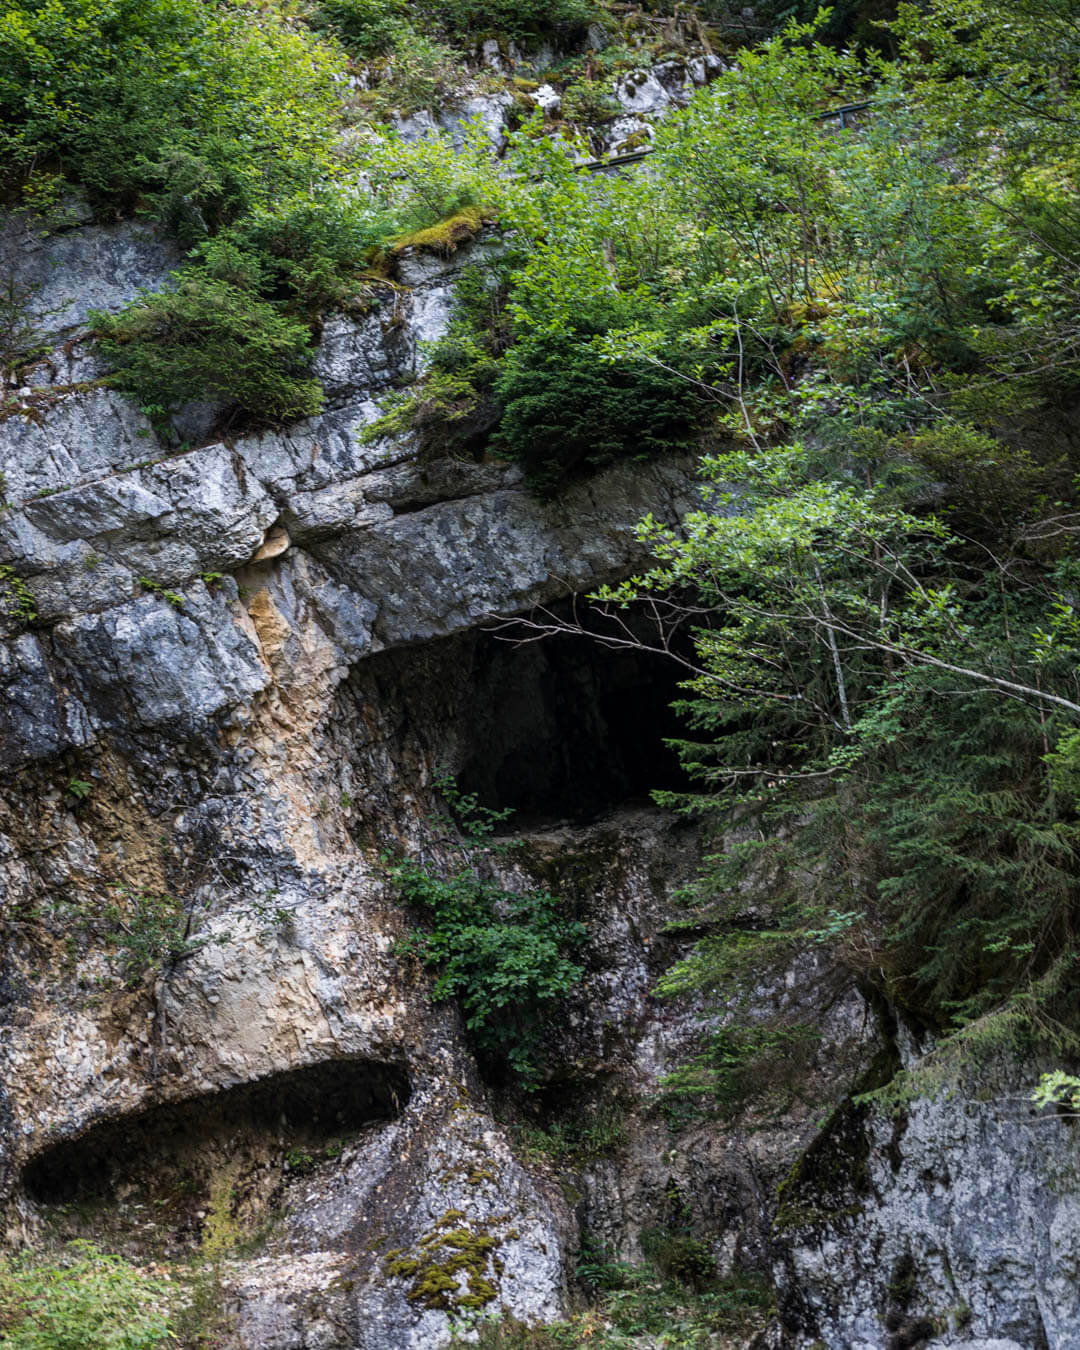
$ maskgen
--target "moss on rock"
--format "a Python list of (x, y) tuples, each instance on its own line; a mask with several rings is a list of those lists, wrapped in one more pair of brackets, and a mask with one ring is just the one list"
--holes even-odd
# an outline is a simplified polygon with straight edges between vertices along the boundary
[(410, 248), (425, 249), (448, 256), (463, 244), (471, 241), (482, 228), (493, 220), (492, 212), (484, 207), (471, 206), (462, 209), (430, 226), (398, 236), (391, 244), (391, 252), (396, 255)]
[(427, 1308), (448, 1311), (479, 1310), (497, 1298), (496, 1282), (504, 1266), (496, 1252), (503, 1239), (491, 1232), (500, 1220), (470, 1224), (462, 1210), (451, 1209), (435, 1222), (431, 1230), (420, 1239), (411, 1253), (399, 1248), (385, 1254), (384, 1269), (387, 1276), (411, 1281), (406, 1299)]

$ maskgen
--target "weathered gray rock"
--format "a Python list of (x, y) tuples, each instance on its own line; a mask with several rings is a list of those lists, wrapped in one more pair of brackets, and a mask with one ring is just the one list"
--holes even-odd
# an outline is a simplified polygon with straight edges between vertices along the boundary
[(438, 125), (448, 133), (455, 148), (460, 149), (464, 147), (474, 125), (479, 125), (494, 151), (500, 151), (505, 145), (510, 112), (515, 106), (513, 95), (505, 91), (494, 94), (478, 94), (464, 99), (461, 103), (439, 111)]
[(227, 601), (232, 585), (213, 594), (200, 582), (188, 589), (181, 607), (156, 594), (147, 594), (98, 615), (81, 616), (58, 625), (54, 631), (54, 649), (72, 681), (80, 689), (92, 723), (102, 730), (121, 724), (166, 728), (179, 736), (203, 727), (219, 713), (241, 704), (265, 686), (266, 674), (253, 644), (235, 620)]
[[(331, 401), (339, 402), (346, 398), (371, 399), (390, 386), (409, 367), (410, 359), (405, 326), (376, 312), (358, 323), (342, 315), (332, 317), (324, 326), (313, 370)], [(391, 339), (387, 342), (389, 322)]]
[(28, 308), (39, 320), (43, 333), (58, 333), (84, 325), (90, 310), (116, 311), (135, 298), (140, 291), (161, 289), (181, 260), (180, 249), (151, 226), (128, 222), (112, 225), (87, 225), (57, 233), (42, 233), (41, 223), (31, 216), (9, 214), (0, 219), (0, 251), (11, 264), (13, 282), (19, 290), (28, 292)]
[(614, 96), (625, 111), (640, 114), (658, 115), (664, 112), (672, 101), (672, 95), (656, 75), (649, 70), (632, 71), (620, 77), (614, 88)]
[(780, 1236), (782, 1317), (794, 1346), (825, 1345), (836, 1350), (890, 1350), (901, 1344), (1067, 1348), (1077, 1344), (1080, 1301), (1080, 1144), (1071, 1120), (1035, 1112), (1025, 1098), (1032, 1078), (988, 1065), (980, 1101), (963, 1096), (914, 1101), (896, 1120), (876, 1112), (817, 1154), (787, 1198), (789, 1217)]
[(161, 454), (147, 419), (129, 401), (105, 389), (93, 389), (64, 395), (52, 406), (29, 410), (25, 416), (15, 414), (0, 423), (0, 469), (5, 485), (5, 499), (18, 504), (37, 495), (84, 482)]
[(92, 734), (83, 705), (56, 681), (37, 637), (27, 633), (0, 644), (0, 763), (16, 766), (30, 760), (53, 758), (68, 749), (84, 747), (92, 742)]
[(696, 501), (688, 459), (676, 457), (647, 466), (618, 466), (565, 493), (556, 505), (540, 503), (520, 485), (520, 478), (511, 471), (504, 489), (432, 505), (376, 524), (359, 534), (345, 534), (312, 548), (326, 569), (353, 592), (371, 599), (380, 612), (375, 627), (380, 647), (429, 640), (485, 620), (568, 595), (631, 570), (646, 556), (633, 531), (648, 502), (659, 504), (663, 514), (673, 519)]
[[(469, 1267), (451, 1277), (456, 1287), (444, 1295), (450, 1307), (501, 1308), (528, 1322), (556, 1320), (566, 1306), (565, 1266), (575, 1244), (572, 1220), (557, 1187), (529, 1177), (507, 1148), (505, 1138), (487, 1115), (458, 1094), (449, 1096), (420, 1092), (402, 1118), (365, 1139), (334, 1173), (305, 1188), (304, 1204), (288, 1222), (287, 1251), (264, 1258), (235, 1273), (232, 1291), (239, 1304), (237, 1342), (245, 1350), (307, 1350), (314, 1324), (319, 1344), (335, 1350), (380, 1350), (390, 1345), (416, 1350), (443, 1342), (446, 1334), (446, 1315), (417, 1297), (426, 1261), (437, 1267), (464, 1249), (440, 1245), (439, 1234), (452, 1232), (456, 1243), (465, 1235), (481, 1243)], [(394, 1275), (393, 1261), (411, 1258), (421, 1263), (417, 1275)]]

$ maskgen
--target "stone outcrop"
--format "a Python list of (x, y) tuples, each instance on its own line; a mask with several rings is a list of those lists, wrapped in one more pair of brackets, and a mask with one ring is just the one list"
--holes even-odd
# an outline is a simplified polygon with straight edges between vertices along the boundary
[(897, 1115), (849, 1110), (799, 1164), (783, 1191), (775, 1243), (784, 1345), (803, 1347), (823, 1344), (861, 1350), (892, 1350), (915, 1345), (962, 1345), (983, 1350), (1065, 1347), (1077, 1344), (1077, 1271), (1080, 1258), (1080, 1147), (1072, 1121), (1036, 1112), (1028, 1099), (1031, 1078), (1008, 1064), (987, 1065), (975, 1099), (958, 1096), (915, 1100)]

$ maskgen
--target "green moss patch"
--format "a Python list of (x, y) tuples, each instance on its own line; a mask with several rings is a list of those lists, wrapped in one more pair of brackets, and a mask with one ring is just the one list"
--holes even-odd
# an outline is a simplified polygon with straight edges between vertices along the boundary
[(487, 208), (473, 206), (462, 209), (430, 226), (398, 236), (391, 244), (391, 252), (396, 255), (409, 248), (424, 249), (447, 256), (453, 253), (457, 248), (473, 239), (485, 225), (491, 223), (493, 217)]
[(423, 1307), (446, 1311), (479, 1310), (497, 1297), (497, 1281), (504, 1267), (496, 1252), (503, 1239), (491, 1230), (499, 1224), (498, 1220), (470, 1224), (462, 1210), (451, 1209), (445, 1213), (411, 1251), (396, 1249), (387, 1253), (384, 1262), (384, 1271), (390, 1278), (409, 1280), (408, 1300)]

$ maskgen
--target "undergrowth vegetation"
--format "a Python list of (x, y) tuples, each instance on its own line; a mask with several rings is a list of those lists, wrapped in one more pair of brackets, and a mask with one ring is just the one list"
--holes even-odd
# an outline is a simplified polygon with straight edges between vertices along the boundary
[(309, 187), (313, 169), (332, 171), (332, 128), (338, 104), (332, 54), (285, 21), (274, 7), (206, 5), (193, 0), (78, 0), (9, 0), (0, 16), (0, 186), (11, 192), (33, 175), (64, 175), (86, 187), (102, 214), (128, 212), (145, 203), (193, 241), (257, 205)]
[(144, 1273), (119, 1257), (103, 1253), (88, 1242), (72, 1242), (56, 1260), (4, 1258), (0, 1261), (0, 1341), (11, 1350), (132, 1350), (150, 1350), (176, 1343), (170, 1329), (170, 1287), (160, 1276)]
[(313, 414), (322, 407), (321, 385), (310, 376), (311, 338), (309, 327), (263, 299), (247, 286), (234, 285), (200, 270), (178, 278), (175, 290), (150, 294), (119, 315), (98, 314), (94, 321), (100, 349), (113, 371), (112, 381), (145, 407), (175, 408), (190, 400), (207, 397), (227, 399), (245, 413), (280, 422)]
[(626, 1140), (625, 1114), (613, 1104), (604, 1108), (591, 1111), (576, 1110), (571, 1118), (556, 1118), (544, 1124), (518, 1124), (515, 1129), (519, 1154), (527, 1163), (543, 1160), (559, 1168), (577, 1168), (599, 1159), (615, 1155)]
[(400, 954), (413, 956), (436, 973), (432, 994), (436, 1001), (456, 999), (474, 1046), (489, 1070), (508, 1074), (526, 1090), (536, 1088), (545, 1066), (545, 1021), (580, 978), (583, 970), (571, 957), (586, 935), (583, 925), (565, 916), (561, 900), (543, 890), (508, 890), (496, 877), (493, 864), (507, 846), (490, 840), (496, 825), (510, 813), (481, 807), (473, 794), (460, 794), (451, 779), (443, 777), (438, 785), (452, 813), (436, 822), (447, 832), (441, 843), (450, 862), (446, 865), (406, 858), (390, 864), (389, 877), (407, 903), (414, 906), (426, 922), (399, 945)]
[(537, 1327), (505, 1316), (476, 1321), (469, 1339), (454, 1339), (452, 1346), (473, 1344), (485, 1350), (624, 1350), (647, 1344), (661, 1350), (708, 1350), (745, 1344), (748, 1337), (761, 1328), (772, 1305), (771, 1293), (763, 1283), (749, 1276), (710, 1277), (696, 1283), (662, 1271), (654, 1264), (634, 1266), (609, 1260), (587, 1247), (578, 1263), (578, 1278), (588, 1290), (593, 1303), (589, 1310), (562, 1322)]

